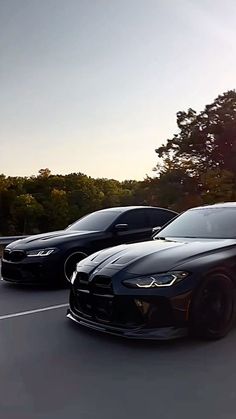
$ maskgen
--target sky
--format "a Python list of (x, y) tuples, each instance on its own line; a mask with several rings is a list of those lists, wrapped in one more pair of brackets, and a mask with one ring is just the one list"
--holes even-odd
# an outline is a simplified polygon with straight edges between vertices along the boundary
[(156, 149), (176, 132), (176, 112), (191, 107), (198, 111), (211, 102), (220, 94), (236, 87), (236, 0), (26, 0), (0, 0), (0, 173), (13, 176), (25, 176), (36, 175), (39, 169), (48, 167), (54, 174), (81, 172), (93, 177), (142, 180), (146, 175), (153, 175), (152, 170), (157, 161)]

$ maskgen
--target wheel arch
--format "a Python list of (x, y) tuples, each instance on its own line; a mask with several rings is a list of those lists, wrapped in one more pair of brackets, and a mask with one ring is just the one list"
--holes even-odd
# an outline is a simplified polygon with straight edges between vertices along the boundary
[(228, 276), (231, 280), (234, 286), (235, 289), (236, 287), (236, 273), (233, 272), (233, 270), (226, 266), (220, 265), (219, 266), (215, 266), (210, 268), (206, 271), (204, 272), (200, 275), (200, 279), (198, 282), (197, 286), (194, 291), (200, 287), (206, 278), (215, 274), (224, 274)]
[[(225, 267), (220, 266), (212, 268), (206, 272), (202, 275), (201, 279), (198, 283), (192, 294), (190, 302), (188, 309), (188, 317), (189, 331), (198, 336), (207, 337), (211, 339), (217, 339), (225, 336), (231, 328), (235, 320), (236, 312), (236, 287), (235, 274), (229, 269)], [(232, 287), (232, 293), (230, 293), (232, 301), (231, 319), (228, 326), (217, 335), (217, 331), (215, 335), (210, 336), (209, 332), (201, 331), (201, 322), (199, 330), (199, 325), (196, 320), (197, 319), (196, 315), (198, 303), (198, 299), (204, 289), (204, 286), (207, 286), (212, 276), (212, 281), (214, 281), (214, 277), (218, 275), (224, 277), (224, 279), (231, 283), (230, 287)], [(200, 334), (198, 333), (200, 329)]]

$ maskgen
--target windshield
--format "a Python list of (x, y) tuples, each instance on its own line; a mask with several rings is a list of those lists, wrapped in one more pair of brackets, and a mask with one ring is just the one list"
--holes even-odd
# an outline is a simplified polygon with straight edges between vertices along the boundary
[(101, 211), (92, 213), (84, 217), (77, 221), (69, 227), (68, 226), (68, 230), (79, 231), (103, 231), (107, 229), (115, 220), (118, 216), (120, 212), (114, 211), (109, 211), (105, 210), (107, 211)]
[(236, 208), (203, 208), (201, 209), (190, 210), (182, 214), (157, 234), (154, 238), (157, 239), (160, 237), (170, 237), (201, 238), (207, 238), (220, 239), (227, 238), (229, 239), (236, 238)]

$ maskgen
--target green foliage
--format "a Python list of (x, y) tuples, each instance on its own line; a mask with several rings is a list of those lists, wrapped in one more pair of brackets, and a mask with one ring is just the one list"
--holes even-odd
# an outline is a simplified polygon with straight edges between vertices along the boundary
[(186, 112), (177, 112), (177, 124), (180, 132), (171, 139), (167, 140), (167, 143), (156, 150), (158, 156), (165, 160), (169, 159), (175, 164), (181, 164), (186, 161), (191, 162), (193, 171), (194, 170), (203, 172), (210, 169), (222, 169), (231, 171), (236, 173), (236, 92), (233, 90), (220, 95), (212, 104), (206, 106), (204, 110), (198, 114), (191, 108)]
[(31, 194), (27, 193), (26, 194), (22, 194), (15, 197), (10, 208), (10, 215), (11, 213), (13, 223), (15, 227), (16, 231), (21, 231), (25, 234), (27, 234), (31, 231), (38, 232), (38, 227), (37, 222), (43, 214), (43, 208), (41, 204), (37, 202), (37, 201)]
[(202, 192), (202, 198), (205, 203), (211, 204), (217, 201), (219, 202), (228, 201), (232, 201), (236, 200), (235, 179), (233, 172), (228, 171), (224, 170), (216, 169), (214, 170), (210, 170), (203, 174), (201, 178)]
[(87, 213), (107, 207), (148, 203), (148, 191), (143, 186), (143, 182), (129, 181), (120, 182), (112, 179), (94, 179), (81, 173), (73, 173), (65, 176), (59, 175), (52, 175), (49, 169), (40, 169), (38, 176), (24, 177), (6, 177), (0, 174), (0, 234), (4, 235), (11, 234), (33, 234), (46, 231), (61, 229)]
[(50, 222), (52, 230), (56, 230), (64, 228), (68, 225), (69, 217), (69, 206), (66, 191), (54, 188), (51, 191), (49, 200), (46, 207), (48, 218)]
[(177, 113), (177, 124), (179, 132), (169, 139), (160, 147), (156, 151), (160, 160), (155, 169), (158, 173), (159, 202), (165, 206), (170, 206), (179, 210), (203, 203), (212, 203), (222, 201), (230, 201), (235, 200), (236, 196), (236, 92), (233, 89), (217, 97), (215, 101), (211, 104), (206, 106), (204, 110), (198, 113), (194, 110), (190, 108), (186, 113), (182, 111)]

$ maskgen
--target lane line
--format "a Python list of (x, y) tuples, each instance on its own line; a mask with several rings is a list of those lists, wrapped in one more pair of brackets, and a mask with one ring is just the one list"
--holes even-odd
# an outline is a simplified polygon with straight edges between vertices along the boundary
[(18, 317), (32, 314), (47, 311), (61, 308), (66, 307), (67, 307), (70, 305), (67, 303), (65, 304), (63, 304), (46, 307), (27, 311), (10, 314), (0, 316), (0, 320), (2, 320), (10, 318)]

